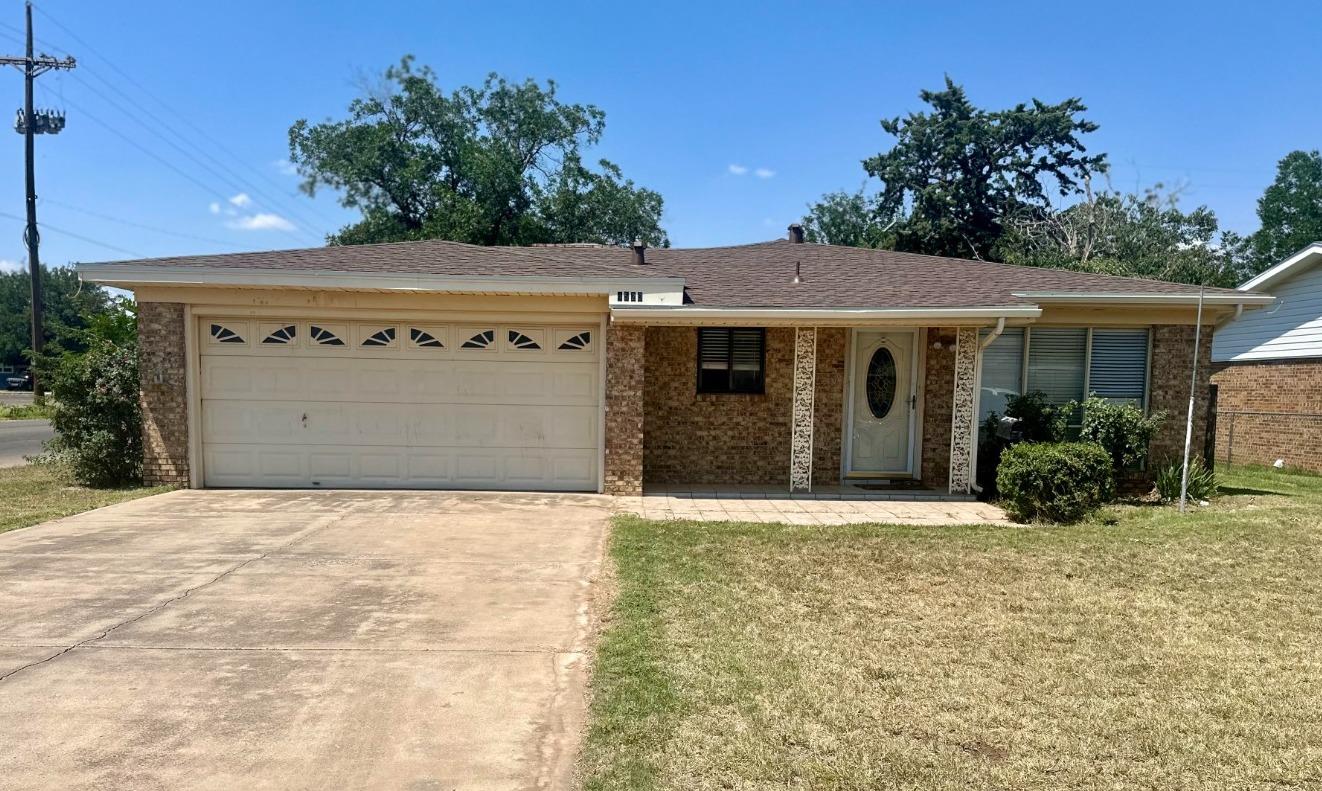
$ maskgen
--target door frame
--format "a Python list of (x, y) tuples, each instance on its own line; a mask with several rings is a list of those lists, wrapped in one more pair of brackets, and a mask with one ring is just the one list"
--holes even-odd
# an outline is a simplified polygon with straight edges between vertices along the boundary
[[(846, 384), (844, 453), (843, 466), (846, 478), (916, 477), (915, 470), (916, 435), (920, 388), (918, 379), (920, 344), (920, 332), (918, 328), (852, 327), (847, 348), (848, 358)], [(910, 403), (908, 418), (908, 451), (906, 455), (906, 468), (897, 470), (853, 470), (852, 462), (853, 425), (857, 378), (857, 354), (859, 347), (859, 336), (863, 333), (903, 335), (911, 335), (909, 392), (906, 396)]]

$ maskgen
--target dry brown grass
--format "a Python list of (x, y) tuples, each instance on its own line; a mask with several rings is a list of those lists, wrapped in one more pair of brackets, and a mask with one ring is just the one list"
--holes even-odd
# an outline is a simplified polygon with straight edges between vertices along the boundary
[(54, 519), (169, 490), (169, 487), (130, 487), (107, 489), (94, 489), (73, 484), (58, 466), (50, 464), (30, 464), (24, 466), (0, 469), (0, 533)]
[(1152, 788), (1169, 789), (1322, 788), (1322, 478), (1240, 470), (1227, 478), (1232, 495), (1185, 518), (1159, 506), (1114, 509), (1098, 522), (1066, 528), (911, 528), (878, 526), (835, 528), (619, 520), (612, 541), (621, 587), (595, 670), (594, 720), (584, 761), (588, 789), (903, 788), (944, 789)]

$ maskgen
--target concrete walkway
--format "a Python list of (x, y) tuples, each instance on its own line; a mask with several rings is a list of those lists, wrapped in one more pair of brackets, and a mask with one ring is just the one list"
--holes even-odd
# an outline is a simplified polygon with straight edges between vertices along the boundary
[(620, 513), (633, 513), (648, 519), (661, 520), (730, 521), (830, 525), (881, 523), (943, 526), (966, 524), (1010, 523), (1005, 512), (997, 506), (979, 502), (893, 499), (889, 500), (797, 499), (786, 496), (772, 497), (733, 493), (726, 497), (689, 493), (659, 493), (633, 497), (615, 498), (615, 510)]
[(498, 789), (568, 787), (583, 718), (590, 596), (602, 555), (610, 499), (592, 496), (489, 495), (453, 493), (180, 491), (0, 535), (0, 785), (7, 789)]

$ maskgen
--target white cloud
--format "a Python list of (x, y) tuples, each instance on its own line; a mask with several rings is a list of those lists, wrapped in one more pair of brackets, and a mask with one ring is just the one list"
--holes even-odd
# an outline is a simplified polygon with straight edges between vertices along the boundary
[(757, 177), (763, 179), (768, 179), (774, 177), (775, 171), (771, 169), (763, 167), (759, 167), (754, 172)]
[(26, 267), (21, 262), (5, 259), (0, 259), (0, 274), (7, 274), (25, 271)]
[(297, 168), (292, 162), (287, 159), (279, 159), (272, 162), (273, 167), (282, 175), (293, 176), (298, 174)]
[(749, 169), (745, 166), (737, 164), (730, 164), (728, 167), (728, 172), (734, 175), (739, 176), (745, 175)]
[(252, 201), (251, 197), (246, 193), (242, 192), (230, 198), (229, 197), (229, 202), (236, 207), (243, 208), (251, 205)]
[(209, 205), (208, 209), (211, 214), (216, 215), (221, 212), (221, 207), (218, 202), (212, 201)]
[(295, 226), (289, 221), (277, 214), (271, 213), (259, 213), (251, 215), (243, 216), (225, 223), (231, 228), (242, 230), (276, 230), (287, 231), (294, 230)]

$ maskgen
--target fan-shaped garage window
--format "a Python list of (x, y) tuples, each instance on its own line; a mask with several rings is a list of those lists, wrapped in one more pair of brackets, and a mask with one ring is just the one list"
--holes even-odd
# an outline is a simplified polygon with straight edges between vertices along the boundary
[(219, 343), (234, 343), (241, 344), (245, 342), (243, 338), (236, 332), (220, 324), (210, 324), (210, 333), (213, 339)]
[(276, 329), (263, 338), (262, 344), (289, 344), (294, 342), (297, 334), (297, 329), (296, 325), (286, 325)]
[(368, 336), (362, 341), (361, 346), (389, 346), (394, 343), (396, 336), (396, 329), (393, 327), (386, 327)]
[(473, 335), (462, 344), (461, 348), (466, 349), (484, 349), (490, 347), (495, 339), (495, 334), (494, 330), (485, 330)]
[(316, 325), (311, 325), (309, 329), (312, 338), (318, 345), (341, 346), (345, 346), (344, 341), (333, 332), (327, 328)]
[(889, 349), (882, 347), (874, 352), (868, 365), (866, 377), (866, 394), (869, 410), (875, 418), (882, 419), (889, 413), (894, 403), (897, 384), (895, 359)]

